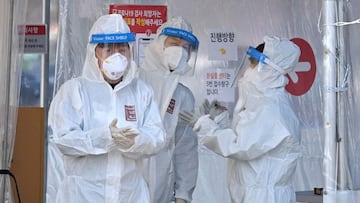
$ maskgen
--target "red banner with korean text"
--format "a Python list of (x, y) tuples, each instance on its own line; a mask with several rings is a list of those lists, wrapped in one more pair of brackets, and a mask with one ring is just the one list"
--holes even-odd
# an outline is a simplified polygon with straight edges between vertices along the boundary
[(116, 13), (121, 14), (129, 26), (131, 31), (137, 33), (146, 33), (148, 36), (156, 33), (157, 28), (167, 20), (167, 7), (160, 5), (110, 5), (109, 10), (109, 14)]

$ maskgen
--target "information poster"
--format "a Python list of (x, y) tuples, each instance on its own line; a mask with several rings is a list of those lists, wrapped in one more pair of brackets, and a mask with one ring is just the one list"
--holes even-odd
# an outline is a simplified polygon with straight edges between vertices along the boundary
[(218, 68), (214, 69), (209, 69), (209, 70), (205, 72), (205, 77), (204, 75), (205, 80), (204, 89), (205, 87), (204, 95), (209, 101), (216, 100), (224, 102), (233, 102), (235, 98), (234, 93), (235, 90), (231, 85), (234, 75), (234, 70), (232, 69), (225, 69)]
[(24, 38), (23, 42), (21, 39), (19, 46), (23, 48), (23, 52), (26, 53), (46, 53), (47, 51), (47, 42), (46, 25), (40, 24), (42, 25), (30, 25), (20, 26), (19, 29), (19, 34), (24, 34)]
[(211, 60), (219, 60), (230, 61), (234, 61), (238, 60), (238, 57), (237, 46), (235, 42), (235, 32), (231, 31), (221, 30), (213, 30), (215, 31), (210, 31), (208, 34), (209, 37), (208, 42), (208, 59)]

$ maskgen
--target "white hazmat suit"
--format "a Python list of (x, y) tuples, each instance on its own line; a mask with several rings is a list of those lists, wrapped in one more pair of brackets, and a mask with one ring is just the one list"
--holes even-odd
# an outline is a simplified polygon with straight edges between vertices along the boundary
[[(128, 202), (133, 203), (146, 203), (150, 201), (148, 186), (143, 175), (143, 159), (155, 154), (165, 145), (165, 135), (157, 104), (154, 97), (152, 88), (136, 77), (136, 67), (133, 63), (129, 63), (126, 73), (122, 81), (113, 87), (105, 81), (98, 66), (98, 61), (95, 55), (96, 43), (87, 45), (87, 53), (81, 77), (72, 79), (64, 83), (52, 101), (49, 112), (49, 122), (54, 142), (61, 152), (64, 164), (65, 172), (56, 196), (53, 202), (68, 203), (93, 202), (99, 203), (103, 202), (110, 203)], [(96, 34), (130, 33), (130, 29), (119, 14), (112, 14), (100, 17), (93, 26), (90, 32), (90, 37)], [(122, 147), (113, 141), (109, 125), (114, 118), (118, 119), (118, 127), (130, 126), (139, 132), (134, 144), (128, 148)]]
[[(228, 185), (232, 202), (237, 203), (296, 203), (296, 198), (292, 183), (297, 160), (300, 155), (300, 140), (299, 122), (284, 86), (288, 83), (287, 77), (267, 64), (260, 63), (253, 69), (249, 68), (246, 72), (244, 78), (239, 80), (239, 98), (235, 108), (232, 128), (221, 128), (217, 123), (219, 119), (210, 119), (208, 115), (202, 116), (195, 124), (194, 129), (198, 130), (199, 139), (206, 147), (223, 156), (229, 158), (228, 173)], [(264, 40), (265, 44), (264, 53), (268, 58), (286, 73), (291, 72), (298, 61), (300, 51), (298, 47), (289, 40), (266, 36)]]
[[(173, 62), (166, 57), (164, 43), (168, 35), (161, 33), (166, 29), (175, 29), (169, 31), (179, 31), (183, 34), (193, 37), (191, 26), (181, 17), (174, 17), (165, 23), (158, 29), (156, 39), (146, 48), (144, 61), (140, 67), (140, 77), (152, 86), (156, 96), (166, 132), (166, 141), (167, 147), (163, 149), (160, 153), (150, 159), (148, 163), (148, 181), (151, 194), (152, 203), (168, 203), (172, 201), (174, 197), (179, 200), (180, 199), (190, 202), (196, 183), (198, 168), (198, 143), (196, 135), (190, 127), (180, 122), (178, 118), (178, 111), (185, 110), (192, 112), (194, 111), (195, 100), (193, 95), (189, 88), (180, 83), (181, 76), (195, 68), (188, 65), (177, 68), (170, 73), (169, 67), (164, 66), (164, 61), (169, 62)], [(192, 46), (197, 46), (196, 42), (198, 43), (196, 38), (192, 38), (196, 44)]]

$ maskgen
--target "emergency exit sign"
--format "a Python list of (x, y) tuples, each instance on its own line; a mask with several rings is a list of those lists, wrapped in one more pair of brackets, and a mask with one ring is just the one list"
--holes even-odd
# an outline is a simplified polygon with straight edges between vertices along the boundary
[(47, 40), (46, 25), (27, 25), (23, 27), (21, 27), (21, 29), (20, 34), (24, 34), (24, 39), (22, 44), (20, 41), (20, 47), (23, 47), (23, 52), (26, 53), (46, 53), (48, 49), (47, 48)]

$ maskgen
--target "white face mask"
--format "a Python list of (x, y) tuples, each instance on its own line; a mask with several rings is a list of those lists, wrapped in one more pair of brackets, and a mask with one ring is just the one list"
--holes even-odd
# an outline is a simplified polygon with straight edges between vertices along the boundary
[(102, 68), (104, 74), (111, 80), (116, 80), (120, 79), (123, 75), (127, 67), (128, 63), (127, 58), (121, 54), (120, 53), (116, 53), (108, 57), (103, 61)]
[(168, 67), (170, 71), (179, 70), (181, 70), (180, 71), (184, 69), (188, 66), (187, 63), (188, 55), (187, 51), (183, 48), (178, 46), (171, 46), (164, 49), (164, 55), (162, 59), (162, 64), (167, 67)]

